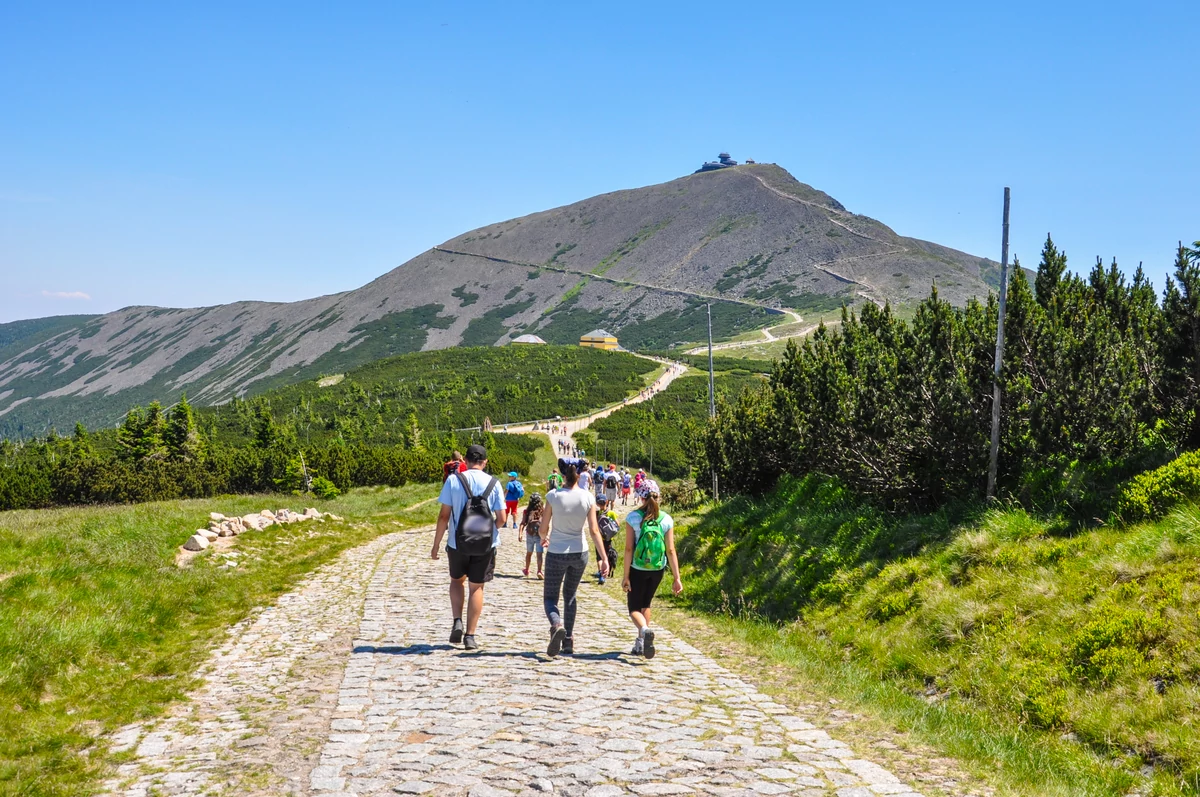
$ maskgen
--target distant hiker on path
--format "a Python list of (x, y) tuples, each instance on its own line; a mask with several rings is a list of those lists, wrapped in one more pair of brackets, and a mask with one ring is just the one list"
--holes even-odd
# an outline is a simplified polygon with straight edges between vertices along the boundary
[(622, 505), (628, 505), (631, 492), (632, 492), (632, 477), (629, 471), (624, 471), (622, 475), (621, 500)]
[[(592, 475), (588, 468), (588, 464), (586, 460), (580, 459), (573, 466), (577, 469), (578, 483), (579, 487), (584, 490), (589, 490), (593, 480)], [(570, 460), (560, 460), (560, 470), (563, 463)], [(564, 478), (566, 475), (565, 471), (562, 470)]]
[(604, 475), (604, 481), (605, 495), (610, 506), (615, 506), (620, 482), (620, 477), (616, 470), (615, 465), (610, 464)]
[(547, 479), (547, 483), (548, 493), (552, 492), (562, 487), (563, 483), (563, 480), (557, 469), (553, 469)]
[(629, 513), (626, 519), (626, 532), (623, 587), (627, 594), (627, 609), (639, 633), (631, 653), (650, 659), (656, 655), (654, 631), (649, 628), (652, 601), (669, 563), (674, 578), (672, 589), (676, 596), (683, 590), (674, 542), (673, 519), (660, 509), (660, 489), (655, 481), (646, 479), (638, 495), (643, 499), (641, 507)]
[[(586, 535), (590, 535), (599, 555), (603, 556), (604, 544), (598, 528), (595, 500), (589, 492), (579, 486), (580, 473), (575, 463), (560, 459), (559, 466), (566, 480), (566, 488), (548, 495), (541, 533), (541, 542), (546, 549), (545, 580), (543, 595), (545, 612), (551, 627), (547, 654), (553, 658), (561, 652), (570, 654), (574, 652), (573, 630), (576, 616), (578, 586), (587, 568), (589, 547)], [(600, 572), (607, 576), (609, 565), (606, 557), (600, 560)], [(559, 611), (560, 593), (564, 611)]]
[(523, 485), (519, 480), (517, 472), (508, 472), (508, 480), (505, 489), (506, 512), (512, 520), (512, 527), (517, 529), (518, 521), (518, 511), (520, 499), (524, 497), (525, 491)]
[(536, 551), (537, 561), (537, 579), (543, 579), (543, 562), (544, 548), (541, 543), (540, 534), (544, 509), (542, 496), (537, 493), (532, 494), (524, 512), (519, 529), (519, 542), (523, 536), (526, 547), (525, 565), (523, 571), (525, 578), (529, 575), (532, 556)]
[[(496, 554), (500, 538), (498, 529), (506, 522), (506, 511), (497, 480), (484, 471), (487, 461), (486, 449), (480, 445), (471, 445), (466, 452), (467, 470), (447, 479), (438, 498), (442, 507), (436, 526), (431, 555), (433, 560), (439, 559), (442, 540), (449, 529), (446, 551), (451, 579), (449, 590), (453, 621), (449, 640), (454, 644), (461, 642), (466, 650), (478, 649), (475, 634), (484, 603), (484, 585), (493, 580)], [(464, 602), (467, 602), (466, 624), (463, 623)], [(469, 581), (469, 601), (463, 591)]]
[(466, 470), (466, 464), (461, 453), (455, 449), (452, 454), (451, 460), (447, 462), (443, 465), (443, 481), (448, 478), (452, 472), (462, 472)]

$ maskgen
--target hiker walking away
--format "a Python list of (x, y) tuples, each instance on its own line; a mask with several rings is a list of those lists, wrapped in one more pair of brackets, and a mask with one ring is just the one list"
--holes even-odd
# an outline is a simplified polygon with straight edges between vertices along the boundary
[(605, 493), (609, 506), (615, 506), (620, 479), (618, 474), (615, 469), (615, 465), (610, 464), (604, 478)]
[[(454, 644), (463, 643), (464, 650), (478, 649), (475, 634), (484, 603), (484, 585), (493, 579), (496, 553), (499, 542), (499, 528), (506, 522), (506, 513), (499, 485), (496, 479), (484, 471), (487, 463), (486, 449), (480, 445), (470, 445), (466, 453), (466, 471), (454, 474), (444, 484), (438, 501), (442, 506), (436, 526), (431, 556), (434, 561), (439, 558), (443, 538), (449, 530), (446, 549), (450, 578), (449, 593), (453, 619), (450, 642)], [(466, 622), (464, 627), (463, 617), (464, 603), (466, 603)], [(469, 600), (465, 593), (469, 581)]]
[(628, 505), (630, 496), (632, 489), (632, 477), (629, 471), (625, 471), (622, 476), (621, 501), (622, 505)]
[(548, 493), (549, 493), (561, 488), (563, 484), (563, 480), (557, 469), (553, 469), (547, 479), (547, 483)]
[[(610, 572), (615, 571), (617, 562), (617, 554), (615, 550), (613, 541), (622, 530), (616, 513), (605, 495), (601, 495), (597, 499), (596, 513), (598, 526), (604, 545), (603, 555), (608, 560)], [(599, 584), (603, 585), (607, 576), (598, 570), (597, 575)], [(597, 562), (601, 561), (601, 551), (597, 549)]]
[(449, 478), (450, 474), (456, 472), (462, 472), (466, 470), (466, 464), (461, 453), (456, 450), (452, 452), (451, 460), (443, 464), (443, 481)]
[[(593, 480), (587, 461), (583, 459), (577, 459), (573, 464), (577, 470), (578, 482), (578, 486), (584, 490), (589, 490)], [(560, 471), (562, 468), (562, 464), (572, 460), (560, 460)], [(566, 473), (563, 469), (562, 473), (565, 478)]]
[(509, 472), (505, 492), (506, 513), (511, 518), (512, 526), (515, 530), (518, 524), (518, 510), (520, 498), (524, 497), (525, 491), (522, 483), (519, 481), (517, 472)]
[[(576, 464), (567, 460), (559, 460), (559, 467), (566, 479), (566, 487), (548, 496), (541, 532), (541, 542), (546, 549), (543, 597), (546, 616), (550, 623), (550, 639), (546, 653), (553, 658), (561, 652), (572, 654), (574, 650), (573, 630), (576, 616), (578, 587), (587, 567), (589, 546), (586, 538), (589, 533), (600, 557), (600, 573), (607, 575), (609, 568), (598, 526), (595, 501), (591, 493), (579, 486), (580, 473)], [(559, 609), (560, 593), (563, 606), (561, 615)]]
[(669, 563), (674, 578), (672, 590), (676, 596), (683, 590), (674, 543), (673, 519), (660, 509), (660, 492), (656, 481), (646, 479), (639, 494), (643, 501), (640, 507), (629, 513), (626, 519), (625, 558), (623, 587), (627, 594), (627, 607), (638, 634), (631, 653), (651, 660), (655, 655), (655, 633), (649, 626), (652, 601)]
[(531, 560), (535, 551), (537, 558), (537, 579), (543, 579), (543, 562), (544, 548), (541, 543), (540, 534), (544, 504), (541, 494), (533, 493), (524, 511), (519, 530), (519, 540), (524, 539), (526, 547), (525, 565), (523, 571), (525, 577), (529, 576)]
[(634, 493), (640, 496), (642, 488), (647, 478), (643, 468), (639, 468), (638, 471), (633, 480), (633, 487)]

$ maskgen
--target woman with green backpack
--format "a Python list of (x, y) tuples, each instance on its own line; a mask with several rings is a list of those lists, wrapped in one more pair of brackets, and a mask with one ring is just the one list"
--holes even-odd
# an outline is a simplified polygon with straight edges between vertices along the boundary
[(675, 595), (682, 593), (682, 585), (674, 542), (673, 519), (660, 509), (660, 490), (655, 480), (646, 479), (638, 490), (643, 504), (627, 516), (623, 587), (627, 594), (627, 606), (630, 616), (639, 633), (631, 653), (650, 659), (656, 655), (654, 631), (649, 628), (652, 601), (669, 563), (674, 578), (672, 590)]

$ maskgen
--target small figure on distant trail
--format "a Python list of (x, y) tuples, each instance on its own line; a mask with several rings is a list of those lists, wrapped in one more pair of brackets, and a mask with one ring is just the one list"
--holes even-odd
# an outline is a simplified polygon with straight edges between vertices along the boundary
[(511, 519), (512, 524), (512, 528), (516, 529), (518, 525), (518, 511), (520, 498), (524, 497), (525, 491), (523, 485), (519, 480), (518, 473), (514, 471), (508, 473), (508, 481), (505, 488), (505, 493), (506, 511)]
[(640, 496), (642, 487), (647, 479), (644, 469), (639, 468), (638, 471), (633, 480), (633, 491)]
[(547, 481), (547, 488), (549, 493), (561, 488), (563, 485), (563, 479), (557, 469), (553, 469), (549, 475)]
[(489, 417), (485, 416), (482, 426), (482, 431), (486, 433), (493, 431), (493, 426), (492, 422)]
[[(465, 650), (478, 649), (475, 633), (484, 604), (484, 585), (493, 580), (496, 554), (500, 539), (499, 529), (506, 521), (505, 506), (497, 480), (484, 471), (487, 463), (486, 449), (480, 445), (470, 445), (466, 453), (466, 472), (457, 473), (445, 481), (438, 501), (442, 506), (436, 526), (431, 555), (433, 560), (439, 559), (442, 540), (449, 529), (446, 550), (451, 581), (449, 590), (453, 619), (450, 642), (454, 644), (462, 642)], [(464, 602), (467, 612), (465, 627), (463, 621)], [(464, 591), (469, 581), (469, 601)]]
[[(578, 476), (578, 484), (581, 489), (586, 490), (590, 489), (593, 479), (591, 471), (589, 469), (587, 461), (578, 457), (574, 464), (576, 468)], [(562, 462), (568, 460), (560, 460), (560, 468)], [(565, 477), (565, 470), (563, 472)]]
[(654, 631), (649, 628), (652, 601), (669, 563), (674, 578), (672, 590), (676, 596), (683, 590), (674, 542), (673, 519), (660, 509), (660, 489), (655, 481), (646, 479), (638, 493), (642, 500), (642, 506), (627, 515), (623, 587), (627, 594), (627, 607), (638, 634), (631, 653), (650, 659), (656, 655)]
[(632, 484), (633, 478), (629, 471), (623, 471), (622, 476), (621, 499), (621, 505), (628, 505), (630, 496), (632, 489)]
[[(598, 525), (604, 544), (603, 552), (609, 563), (610, 572), (615, 571), (617, 560), (617, 554), (613, 545), (613, 541), (621, 529), (617, 514), (611, 507), (610, 503), (605, 495), (599, 495), (596, 500)], [(598, 570), (597, 575), (600, 584), (604, 585), (606, 576)], [(597, 550), (597, 562), (601, 560), (601, 551)]]
[(523, 575), (528, 578), (532, 556), (536, 551), (537, 561), (537, 579), (543, 579), (543, 562), (544, 548), (541, 543), (540, 534), (544, 504), (541, 494), (533, 493), (524, 511), (519, 530), (519, 542), (523, 538), (526, 545), (526, 554)]
[(462, 472), (466, 470), (466, 464), (461, 453), (455, 449), (452, 453), (451, 461), (446, 462), (443, 466), (443, 480), (448, 479), (451, 473)]
[[(603, 553), (604, 545), (598, 526), (595, 500), (588, 491), (579, 487), (580, 472), (572, 461), (560, 459), (559, 466), (566, 480), (566, 488), (547, 495), (547, 507), (543, 518), (541, 541), (546, 550), (545, 581), (543, 592), (544, 608), (550, 624), (550, 639), (546, 653), (553, 658), (561, 652), (571, 654), (575, 651), (573, 632), (577, 606), (577, 589), (587, 567), (589, 546), (585, 535), (590, 534), (600, 557), (600, 574), (608, 575), (610, 565)], [(563, 603), (562, 615), (558, 607), (560, 592)]]
[(618, 490), (620, 483), (620, 477), (617, 472), (615, 464), (610, 463), (607, 470), (604, 474), (604, 488), (607, 499), (610, 506), (615, 506)]

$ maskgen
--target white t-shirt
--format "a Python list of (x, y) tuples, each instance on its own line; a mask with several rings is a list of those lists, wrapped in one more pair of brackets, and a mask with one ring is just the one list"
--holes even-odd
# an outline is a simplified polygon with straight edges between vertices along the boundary
[(551, 529), (547, 549), (548, 553), (562, 554), (571, 553), (585, 553), (589, 551), (588, 540), (588, 518), (590, 510), (595, 506), (595, 498), (590, 492), (578, 486), (574, 488), (557, 490), (548, 494), (546, 500), (548, 506), (552, 508)]
[(578, 474), (578, 486), (586, 491), (589, 487), (592, 479), (591, 474), (587, 471), (583, 471)]
[[(634, 532), (634, 547), (636, 551), (637, 542), (640, 538), (642, 521), (644, 516), (641, 509), (630, 512), (626, 517), (626, 521)], [(660, 509), (658, 519), (663, 530), (664, 536), (673, 529), (673, 518), (668, 514), (664, 512)], [(631, 560), (631, 566), (635, 569), (640, 569), (633, 565)]]

